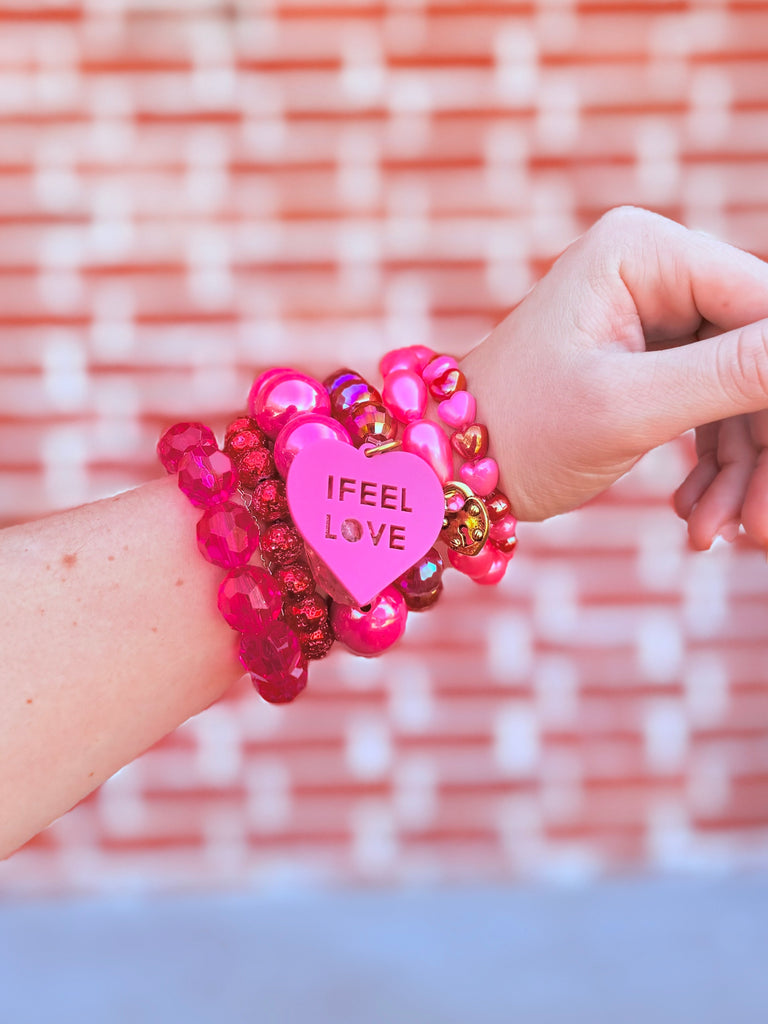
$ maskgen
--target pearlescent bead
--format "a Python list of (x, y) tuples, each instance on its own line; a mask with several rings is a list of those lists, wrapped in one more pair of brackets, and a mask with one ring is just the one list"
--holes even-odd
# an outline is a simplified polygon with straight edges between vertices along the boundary
[(405, 426), (402, 437), (402, 449), (418, 456), (430, 464), (443, 485), (453, 476), (453, 460), (451, 448), (448, 437), (439, 425), (429, 420), (421, 419), (412, 421)]
[(214, 564), (230, 569), (248, 563), (259, 544), (259, 531), (257, 525), (248, 511), (242, 505), (226, 502), (204, 512), (197, 525), (197, 535), (198, 547), (205, 558)]
[(273, 453), (275, 466), (282, 477), (286, 477), (293, 459), (300, 450), (317, 441), (330, 439), (337, 440), (341, 443), (351, 444), (349, 434), (338, 421), (329, 416), (313, 413), (305, 413), (297, 416), (286, 424), (276, 438)]
[(393, 586), (388, 586), (364, 609), (332, 602), (330, 613), (331, 625), (336, 638), (346, 645), (351, 651), (365, 657), (377, 656), (390, 647), (401, 637), (405, 629), (407, 617), (407, 607), (403, 595)]
[(517, 521), (515, 517), (511, 515), (506, 515), (492, 524), (489, 533), (490, 539), (495, 547), (504, 554), (510, 554), (516, 545), (516, 531)]
[(219, 610), (227, 623), (234, 629), (243, 633), (258, 633), (266, 623), (278, 619), (282, 610), (282, 593), (269, 572), (256, 566), (244, 565), (231, 570), (224, 578), (219, 588), (217, 601)]
[(336, 387), (331, 397), (331, 405), (334, 416), (343, 418), (344, 414), (351, 411), (361, 405), (382, 404), (382, 397), (379, 391), (360, 377), (358, 380), (353, 380)]
[(441, 355), (432, 359), (423, 369), (422, 374), (425, 383), (428, 387), (436, 380), (449, 370), (458, 369), (458, 362), (453, 356)]
[(250, 417), (253, 418), (253, 410), (257, 401), (259, 400), (265, 388), (270, 385), (280, 377), (286, 375), (292, 375), (295, 371), (290, 368), (284, 367), (275, 367), (265, 371), (255, 378), (249, 392), (247, 403), (247, 407)]
[(499, 467), (495, 460), (489, 457), (485, 457), (464, 464), (460, 467), (459, 474), (461, 480), (477, 495), (484, 497), (495, 491), (499, 478)]
[(406, 423), (423, 417), (425, 412), (428, 398), (427, 389), (420, 375), (414, 371), (403, 369), (394, 371), (385, 377), (382, 390), (382, 399), (385, 406), (393, 416), (401, 422)]
[(236, 490), (238, 483), (238, 474), (229, 456), (221, 451), (206, 452), (204, 449), (195, 447), (188, 450), (182, 457), (179, 463), (177, 482), (180, 489), (194, 506), (201, 508), (210, 508), (227, 500)]
[(264, 699), (272, 703), (285, 703), (293, 700), (306, 687), (308, 674), (307, 669), (307, 660), (301, 649), (298, 637), (284, 622), (278, 621), (269, 624), (264, 631), (256, 635), (244, 634), (241, 640), (239, 654), (241, 662), (250, 675), (253, 685)]
[(213, 452), (219, 449), (214, 435), (207, 425), (197, 422), (182, 422), (174, 425), (164, 432), (157, 444), (157, 454), (168, 474), (177, 473), (182, 456), (191, 448), (197, 447), (207, 452)]
[(395, 439), (397, 432), (397, 424), (392, 415), (381, 404), (367, 404), (354, 408), (344, 420), (344, 424), (353, 443), (357, 448), (367, 441), (378, 442)]
[(298, 414), (311, 412), (329, 415), (331, 410), (330, 401), (327, 391), (320, 382), (309, 376), (296, 372), (278, 376), (263, 387), (250, 410), (259, 427), (270, 439), (275, 439), (285, 425)]
[(394, 584), (403, 595), (409, 610), (419, 610), (429, 606), (436, 601), (442, 588), (443, 561), (437, 549), (433, 547), (416, 563), (405, 573), (396, 580)]
[(493, 565), (494, 557), (494, 550), (487, 542), (477, 555), (469, 556), (450, 549), (448, 551), (448, 559), (454, 568), (471, 578), (476, 579), (487, 573)]
[(380, 361), (379, 368), (382, 377), (385, 378), (396, 370), (409, 370), (420, 374), (424, 368), (435, 356), (434, 351), (425, 345), (414, 345), (393, 350), (386, 354)]
[(345, 367), (334, 372), (323, 380), (323, 384), (331, 397), (336, 389), (346, 384), (356, 381), (363, 380), (357, 372)]
[(491, 547), (493, 554), (491, 566), (483, 575), (473, 577), (478, 584), (485, 585), (495, 585), (502, 579), (506, 571), (509, 558), (501, 552)]

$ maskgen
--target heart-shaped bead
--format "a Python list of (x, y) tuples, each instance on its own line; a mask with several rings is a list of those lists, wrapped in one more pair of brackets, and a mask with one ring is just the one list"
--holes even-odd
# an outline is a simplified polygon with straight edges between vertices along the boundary
[(457, 391), (466, 389), (467, 381), (462, 371), (456, 367), (446, 370), (446, 371), (431, 382), (429, 386), (430, 395), (438, 402), (449, 398)]
[(432, 359), (422, 370), (422, 376), (428, 387), (436, 380), (449, 370), (458, 368), (458, 362), (454, 357), (446, 355), (439, 355)]
[(462, 458), (471, 460), (483, 458), (486, 454), (488, 449), (489, 439), (487, 428), (480, 424), (471, 424), (463, 430), (456, 431), (451, 437), (451, 443), (454, 449)]
[(474, 420), (476, 412), (476, 401), (472, 395), (465, 390), (457, 390), (447, 399), (438, 404), (438, 415), (445, 423), (454, 428), (462, 429)]
[(474, 493), (482, 497), (491, 493), (497, 486), (499, 475), (499, 468), (494, 458), (488, 457), (465, 463), (461, 467), (459, 472), (461, 481), (471, 488)]

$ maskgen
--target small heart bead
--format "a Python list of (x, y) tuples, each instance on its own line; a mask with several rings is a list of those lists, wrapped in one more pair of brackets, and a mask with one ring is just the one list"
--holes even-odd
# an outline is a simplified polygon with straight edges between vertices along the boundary
[(480, 424), (472, 424), (463, 430), (456, 431), (451, 438), (452, 447), (462, 458), (471, 460), (484, 458), (488, 450), (489, 438), (487, 428)]
[(441, 401), (450, 398), (455, 392), (466, 389), (467, 382), (463, 373), (457, 368), (453, 368), (448, 370), (431, 382), (429, 386), (429, 391), (432, 397), (437, 401)]
[(438, 415), (445, 423), (454, 428), (462, 429), (474, 420), (476, 412), (476, 401), (472, 395), (465, 390), (457, 390), (447, 399), (438, 404)]
[(422, 372), (422, 376), (428, 387), (434, 381), (449, 370), (458, 368), (458, 362), (453, 356), (440, 355), (431, 360), (424, 368)]
[(461, 480), (470, 487), (476, 495), (483, 497), (489, 494), (495, 489), (498, 482), (499, 472), (498, 465), (494, 459), (485, 457), (462, 465), (459, 472)]

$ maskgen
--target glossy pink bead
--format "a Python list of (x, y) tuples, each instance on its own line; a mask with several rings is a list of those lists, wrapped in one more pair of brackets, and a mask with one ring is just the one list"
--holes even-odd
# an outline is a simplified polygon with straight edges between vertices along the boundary
[(491, 548), (493, 555), (492, 563), (488, 570), (482, 575), (473, 577), (478, 584), (485, 585), (495, 585), (502, 579), (506, 571), (509, 560), (509, 558), (501, 552)]
[(499, 477), (499, 470), (498, 465), (494, 459), (487, 457), (465, 463), (461, 467), (459, 472), (461, 480), (476, 494), (482, 497), (488, 495), (497, 488)]
[(364, 610), (353, 606), (331, 603), (330, 620), (334, 635), (353, 652), (364, 657), (375, 657), (390, 647), (401, 637), (405, 629), (407, 617), (407, 607), (403, 595), (393, 586), (387, 586)]
[(330, 401), (327, 391), (321, 383), (313, 378), (297, 372), (276, 376), (262, 387), (249, 410), (258, 425), (268, 437), (275, 439), (285, 425), (298, 414), (311, 412), (329, 415), (331, 410)]
[(476, 556), (468, 556), (450, 549), (448, 551), (448, 559), (454, 568), (473, 579), (484, 576), (491, 568), (494, 561), (494, 550), (487, 542)]
[(226, 502), (204, 512), (197, 525), (197, 540), (199, 549), (205, 558), (214, 564), (230, 569), (248, 562), (258, 547), (259, 541), (258, 527), (250, 514), (243, 506), (230, 502)]
[(447, 399), (438, 404), (438, 415), (442, 421), (455, 429), (462, 430), (474, 421), (476, 414), (476, 400), (470, 393), (464, 390), (459, 390)]
[(453, 457), (449, 439), (446, 434), (438, 424), (429, 420), (421, 419), (412, 421), (405, 426), (402, 437), (402, 446), (404, 450), (419, 456), (431, 465), (443, 485), (453, 476)]
[(270, 385), (280, 377), (288, 375), (293, 375), (295, 371), (290, 368), (284, 367), (274, 367), (263, 372), (255, 378), (248, 395), (247, 406), (250, 415), (253, 416), (252, 411), (266, 387)]
[(193, 505), (200, 508), (210, 508), (228, 499), (235, 492), (238, 482), (238, 474), (229, 456), (219, 451), (207, 452), (199, 448), (191, 448), (180, 459), (177, 479), (179, 487)]
[(261, 631), (265, 624), (279, 618), (282, 611), (282, 591), (267, 570), (255, 566), (245, 565), (231, 570), (224, 578), (219, 587), (217, 601), (219, 610), (227, 623), (234, 629), (243, 633), (252, 633)]
[(516, 544), (516, 533), (517, 521), (515, 517), (511, 515), (507, 515), (491, 525), (489, 533), (490, 539), (497, 548), (503, 553), (508, 555), (511, 554)]
[(449, 370), (458, 368), (458, 362), (454, 357), (445, 355), (440, 355), (431, 360), (422, 371), (423, 379), (427, 386), (431, 384)]
[(254, 686), (264, 699), (272, 703), (288, 703), (306, 688), (307, 680), (307, 660), (302, 651), (297, 635), (283, 621), (275, 621), (270, 624), (258, 635), (244, 634), (241, 640), (239, 656), (242, 664), (249, 673)]
[(157, 454), (162, 464), (170, 475), (177, 472), (181, 458), (190, 448), (197, 447), (207, 452), (215, 452), (218, 448), (214, 434), (205, 424), (197, 422), (182, 422), (174, 425), (164, 432), (157, 444)]
[(382, 390), (382, 398), (385, 406), (394, 417), (401, 422), (406, 423), (423, 417), (425, 412), (428, 398), (427, 388), (419, 374), (413, 371), (405, 369), (399, 369), (392, 372), (385, 377)]
[(297, 416), (284, 426), (275, 442), (273, 455), (276, 468), (281, 475), (285, 477), (296, 454), (304, 448), (319, 440), (337, 440), (342, 443), (351, 444), (349, 434), (341, 424), (330, 416), (312, 413), (305, 413)]
[(427, 346), (419, 345), (414, 345), (393, 350), (386, 354), (380, 361), (379, 368), (382, 377), (385, 378), (396, 370), (409, 370), (420, 374), (424, 368), (435, 356), (434, 351)]

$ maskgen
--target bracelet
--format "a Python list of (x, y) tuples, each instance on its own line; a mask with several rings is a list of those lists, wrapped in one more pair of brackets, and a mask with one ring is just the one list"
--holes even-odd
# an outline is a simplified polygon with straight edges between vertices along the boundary
[[(476, 404), (456, 360), (418, 345), (389, 352), (379, 364), (384, 382), (380, 391), (353, 370), (343, 368), (321, 382), (289, 368), (273, 368), (255, 378), (248, 397), (247, 414), (229, 423), (221, 451), (211, 430), (202, 423), (179, 423), (165, 431), (157, 445), (159, 459), (193, 505), (203, 511), (197, 526), (198, 548), (209, 561), (228, 570), (218, 590), (218, 608), (229, 626), (240, 633), (239, 657), (260, 695), (276, 704), (293, 700), (307, 685), (308, 661), (326, 656), (336, 639), (354, 653), (370, 657), (381, 653), (402, 637), (409, 612), (431, 608), (442, 592), (445, 561), (483, 585), (499, 582), (516, 547), (516, 522), (507, 497), (498, 488), (499, 466), (488, 454), (488, 429), (476, 420)], [(436, 403), (437, 418), (426, 417), (430, 401)], [(249, 564), (258, 550), (264, 566)]]

